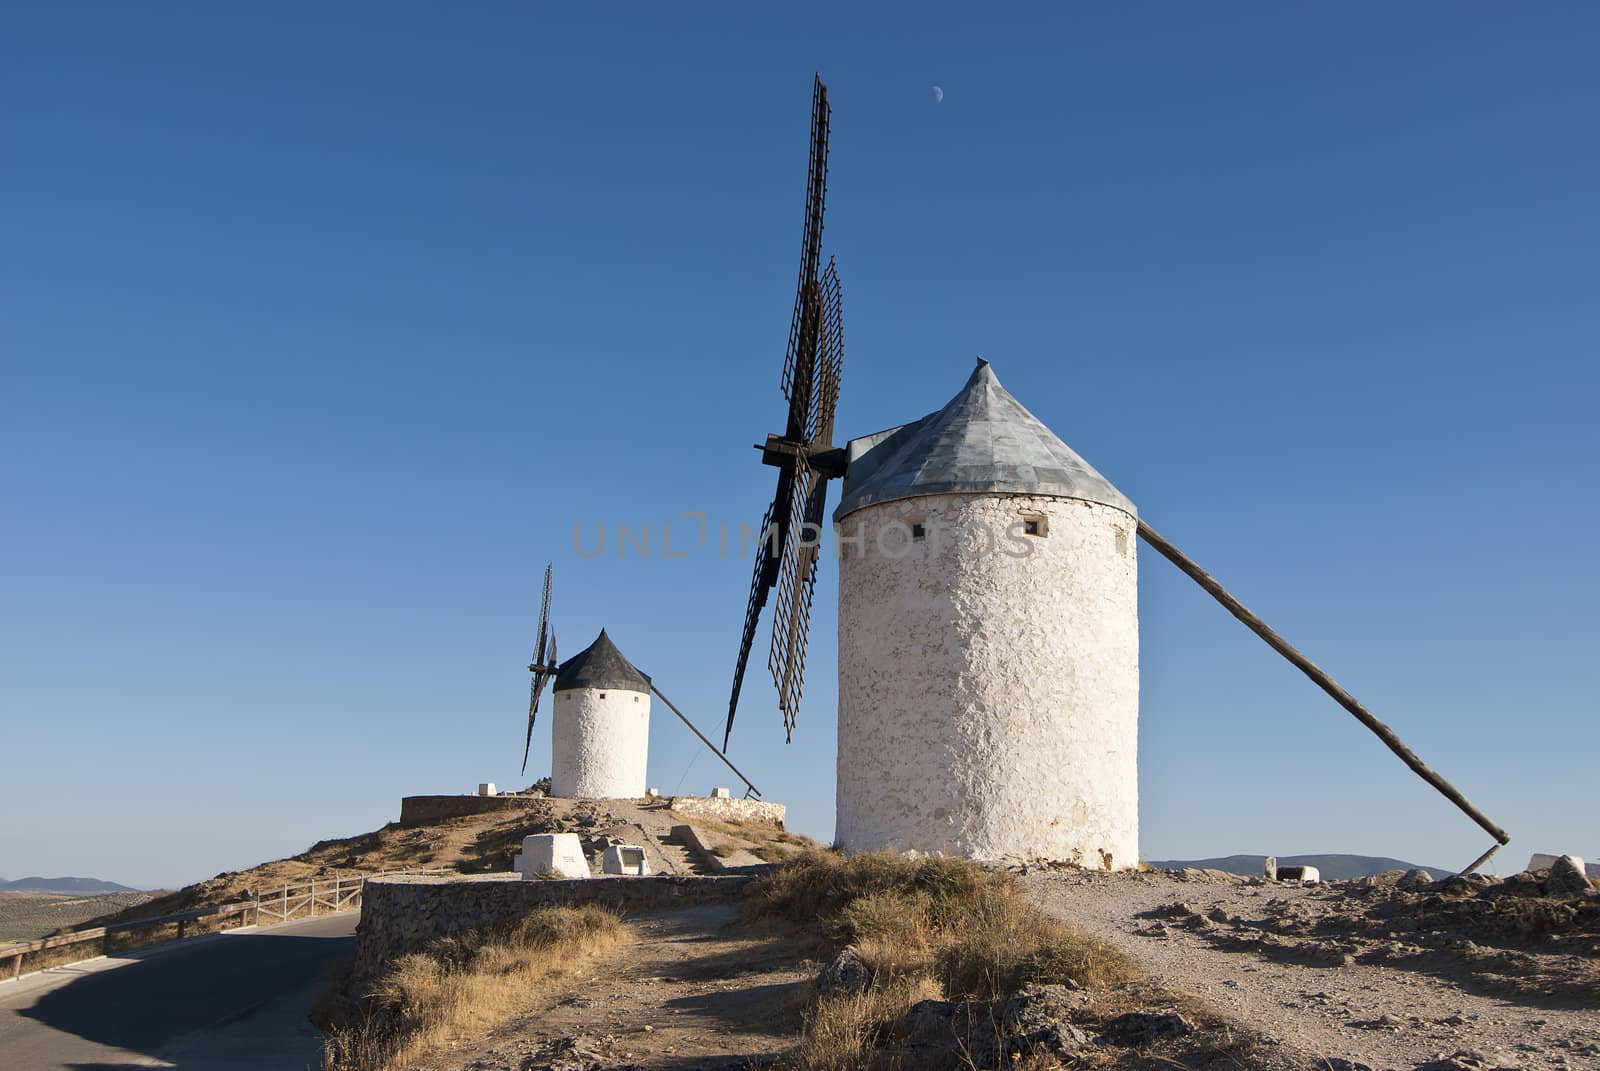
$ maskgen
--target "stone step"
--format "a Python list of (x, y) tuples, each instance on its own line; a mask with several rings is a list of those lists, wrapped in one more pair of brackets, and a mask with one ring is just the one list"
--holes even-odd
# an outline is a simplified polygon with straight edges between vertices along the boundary
[(656, 837), (657, 843), (664, 857), (672, 863), (677, 872), (683, 874), (704, 875), (713, 873), (712, 869), (699, 857), (698, 853), (689, 846), (675, 832)]

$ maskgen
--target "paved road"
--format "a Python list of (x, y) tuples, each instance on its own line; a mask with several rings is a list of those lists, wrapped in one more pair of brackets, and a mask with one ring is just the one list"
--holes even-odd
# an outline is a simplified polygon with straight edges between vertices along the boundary
[(248, 929), (157, 948), (128, 958), (111, 958), (46, 971), (16, 982), (0, 983), (0, 1067), (7, 1071), (101, 1071), (133, 1067), (179, 1068), (183, 1071), (268, 1071), (315, 1071), (321, 1067), (320, 1037), (306, 1020), (307, 1011), (336, 963), (351, 952), (358, 912), (349, 912), (265, 929)]

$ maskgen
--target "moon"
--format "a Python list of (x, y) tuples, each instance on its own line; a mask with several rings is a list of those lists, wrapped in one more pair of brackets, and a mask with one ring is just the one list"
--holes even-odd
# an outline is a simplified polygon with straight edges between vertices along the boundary
[(932, 88), (932, 92), (936, 103), (942, 103), (945, 95), (942, 87), (938, 85), (934, 85)]

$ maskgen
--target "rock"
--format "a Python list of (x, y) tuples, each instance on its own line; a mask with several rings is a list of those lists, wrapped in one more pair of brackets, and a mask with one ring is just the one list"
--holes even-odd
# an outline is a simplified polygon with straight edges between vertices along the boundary
[(1452, 1055), (1439, 1057), (1416, 1066), (1414, 1071), (1522, 1071), (1522, 1066), (1515, 1059), (1499, 1053), (1487, 1054), (1472, 1050), (1459, 1050)]
[(1186, 1036), (1194, 1031), (1194, 1026), (1182, 1016), (1174, 1012), (1153, 1012), (1137, 1011), (1123, 1014), (1108, 1022), (1102, 1029), (1101, 1034), (1105, 1040), (1126, 1045), (1140, 1045), (1159, 1040)]
[(1186, 902), (1172, 902), (1153, 909), (1146, 914), (1152, 916), (1166, 918), (1186, 918), (1197, 913), (1193, 905)]
[(1323, 1057), (1316, 1062), (1319, 1069), (1325, 1066), (1328, 1071), (1374, 1071), (1370, 1065), (1340, 1057)]
[(907, 1011), (902, 1021), (906, 1030), (913, 1038), (939, 1038), (947, 1032), (958, 1006), (955, 1002), (933, 999), (926, 999), (916, 1003)]
[(870, 984), (870, 975), (865, 963), (854, 946), (846, 946), (819, 973), (816, 982), (818, 992), (823, 995), (844, 995), (864, 992)]
[(1008, 1035), (1002, 1040), (1000, 1055), (1002, 1066), (1009, 1066), (1025, 1057), (1047, 1054), (1058, 1058), (1076, 1056), (1090, 1043), (1088, 1037), (1076, 1027), (1068, 1023), (1054, 1022), (1027, 1033)]
[(1067, 985), (1032, 986), (999, 1005), (981, 1001), (922, 1000), (910, 1007), (901, 1022), (908, 1036), (921, 1042), (955, 1046), (979, 1067), (1008, 1066), (1030, 1055), (1075, 1056), (1090, 1042), (1086, 1035), (1068, 1020), (1084, 998)]
[(1434, 882), (1432, 875), (1422, 868), (1412, 868), (1404, 873), (1397, 884), (1398, 888), (1405, 890), (1416, 890), (1431, 886)]
[(1009, 1034), (1027, 1034), (1070, 1019), (1083, 1000), (1076, 990), (1060, 984), (1029, 986), (1004, 1003), (1000, 1018), (1003, 1030)]
[(1593, 890), (1593, 886), (1586, 874), (1584, 863), (1580, 856), (1564, 855), (1555, 860), (1543, 885), (1543, 889), (1548, 895), (1568, 897), (1585, 895)]

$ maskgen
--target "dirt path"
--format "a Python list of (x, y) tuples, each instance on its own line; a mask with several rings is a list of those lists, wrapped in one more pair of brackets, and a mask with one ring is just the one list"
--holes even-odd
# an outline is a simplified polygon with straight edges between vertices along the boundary
[(1228, 916), (1259, 916), (1275, 897), (1288, 902), (1330, 894), (1319, 886), (1252, 885), (1223, 880), (1183, 880), (1166, 873), (1105, 875), (1085, 872), (1037, 871), (1023, 876), (1028, 889), (1046, 909), (1117, 945), (1142, 962), (1163, 984), (1198, 996), (1289, 1049), (1315, 1056), (1361, 1062), (1375, 1068), (1409, 1068), (1465, 1049), (1493, 1057), (1485, 1066), (1542, 1069), (1600, 1068), (1600, 1009), (1595, 1001), (1506, 998), (1470, 992), (1440, 973), (1348, 962), (1350, 958), (1330, 955), (1323, 966), (1283, 961), (1258, 952), (1222, 948), (1203, 924), (1196, 929), (1170, 923), (1173, 918), (1194, 918), (1192, 911), (1162, 911), (1180, 902), (1202, 916), (1215, 909)]
[(635, 918), (628, 923), (638, 937), (569, 981), (546, 1006), (463, 1052), (425, 1064), (432, 1071), (596, 1071), (603, 1068), (637, 1068), (652, 1071), (745, 1067), (751, 1057), (773, 1055), (791, 1046), (801, 1026), (801, 1013), (815, 968), (791, 939), (726, 932), (738, 909), (730, 904)]

